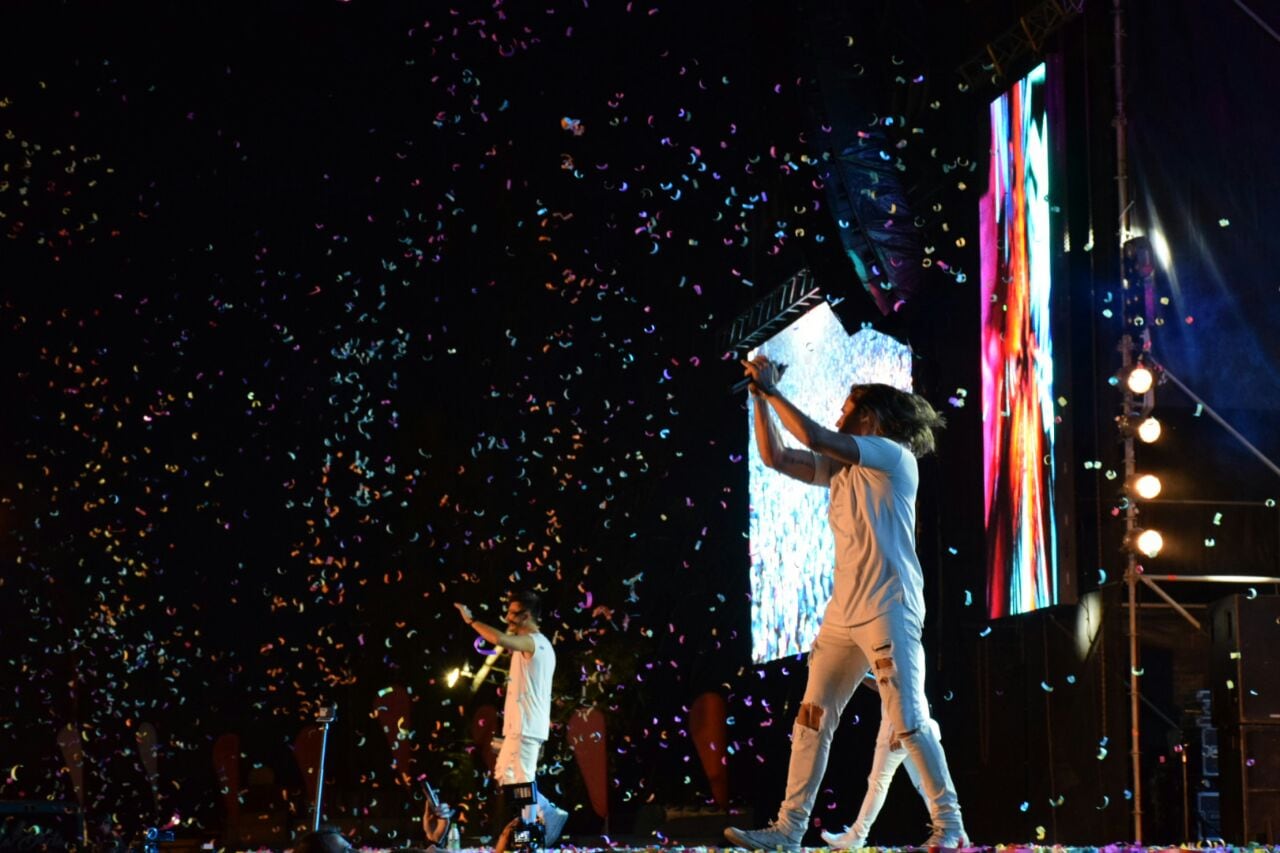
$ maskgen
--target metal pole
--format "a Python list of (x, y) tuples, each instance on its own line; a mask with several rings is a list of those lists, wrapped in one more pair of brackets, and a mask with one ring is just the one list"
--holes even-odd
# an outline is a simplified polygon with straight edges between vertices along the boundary
[[(1115, 113), (1114, 120), (1116, 155), (1116, 178), (1119, 209), (1119, 234), (1121, 277), (1124, 273), (1123, 246), (1130, 236), (1129, 217), (1130, 205), (1128, 181), (1127, 146), (1123, 51), (1124, 29), (1122, 0), (1113, 0), (1113, 33)], [(1129, 636), (1131, 747), (1134, 843), (1142, 845), (1142, 814), (1139, 697), (1139, 656), (1137, 592), (1138, 576), (1136, 554), (1130, 552), (1127, 557), (1126, 572), (1129, 612)], [(1126, 483), (1135, 470), (1133, 438), (1128, 435), (1125, 440), (1125, 469)], [(1127, 368), (1132, 364), (1132, 340), (1126, 332), (1122, 345), (1124, 363)], [(1126, 534), (1136, 528), (1136, 509), (1131, 500), (1126, 510)], [(1132, 411), (1132, 393), (1125, 387), (1125, 413)], [(1126, 308), (1128, 299), (1126, 294), (1121, 300), (1123, 324), (1128, 322)]]
[(1280, 476), (1280, 466), (1268, 458), (1224, 419), (1210, 406), (1179, 379), (1165, 367), (1162, 372), (1166, 379), (1172, 382), (1207, 414), (1275, 474)]
[(1187, 744), (1180, 744), (1180, 751), (1182, 770), (1183, 808), (1183, 821), (1184, 827), (1183, 838), (1190, 841), (1190, 820), (1189, 797), (1188, 783), (1187, 748)]
[(1191, 624), (1195, 630), (1207, 636), (1207, 632), (1204, 631), (1200, 622), (1191, 615), (1186, 609), (1160, 588), (1158, 584), (1144, 575), (1139, 575), (1140, 580), (1154, 591), (1172, 608)]
[(324, 770), (327, 748), (327, 739), (329, 728), (329, 722), (321, 722), (322, 728), (322, 742), (319, 766), (317, 774), (316, 791), (313, 819), (312, 830), (317, 832), (320, 827), (322, 804)]
[(1138, 576), (1136, 555), (1129, 553), (1126, 574), (1128, 591), (1129, 623), (1129, 652), (1130, 670), (1129, 687), (1130, 697), (1131, 747), (1130, 754), (1132, 767), (1133, 819), (1135, 844), (1142, 845), (1141, 770), (1140, 737), (1140, 700), (1137, 590)]
[(1129, 219), (1130, 203), (1128, 186), (1126, 117), (1123, 75), (1123, 21), (1122, 0), (1113, 0), (1114, 81), (1116, 109), (1113, 121), (1115, 130), (1116, 154), (1116, 179), (1120, 212), (1119, 223), (1120, 229), (1119, 242), (1122, 246), (1130, 236)]
[[(1140, 652), (1138, 610), (1138, 586), (1141, 576), (1136, 554), (1132, 549), (1132, 543), (1127, 542), (1125, 578), (1128, 600), (1129, 680), (1130, 708), (1130, 755), (1132, 771), (1133, 830), (1135, 844), (1142, 845), (1142, 787), (1140, 741)], [(1125, 482), (1129, 482), (1136, 472), (1135, 443), (1133, 435), (1125, 435), (1123, 465)], [(1126, 502), (1125, 513), (1126, 540), (1130, 539), (1138, 527), (1136, 502), (1131, 499)], [(1134, 364), (1132, 338), (1126, 334), (1121, 341), (1122, 364), (1126, 370)], [(1126, 412), (1132, 411), (1135, 395), (1124, 385), (1124, 404)]]
[(1255, 575), (1206, 575), (1156, 574), (1150, 575), (1142, 574), (1143, 579), (1149, 582), (1157, 579), (1162, 582), (1184, 582), (1207, 583), (1242, 584), (1256, 585), (1261, 584), (1275, 584), (1280, 585), (1280, 577)]

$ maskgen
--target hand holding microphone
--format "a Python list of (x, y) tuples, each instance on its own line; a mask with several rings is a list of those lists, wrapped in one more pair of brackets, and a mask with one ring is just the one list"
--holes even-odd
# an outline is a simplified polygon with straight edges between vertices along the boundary
[(777, 383), (786, 370), (786, 365), (781, 364), (775, 365), (766, 357), (758, 354), (754, 359), (741, 361), (746, 376), (732, 386), (731, 392), (736, 394), (744, 390), (751, 390), (751, 394), (764, 393), (772, 393)]

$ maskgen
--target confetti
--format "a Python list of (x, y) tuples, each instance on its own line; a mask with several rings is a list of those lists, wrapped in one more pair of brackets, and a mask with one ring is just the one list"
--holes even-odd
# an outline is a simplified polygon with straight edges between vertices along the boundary
[[(236, 15), (213, 23), (201, 50), (141, 47), (125, 23), (105, 23), (91, 57), (57, 26), (26, 26), (43, 60), (10, 76), (0, 94), (0, 225), (8, 254), (3, 320), (14, 413), (0, 504), (15, 572), (0, 583), (22, 639), (0, 664), (17, 690), (5, 743), (34, 745), (9, 758), (0, 799), (67, 799), (72, 764), (92, 773), (86, 812), (124, 838), (149, 814), (198, 836), (230, 805), (286, 793), (294, 816), (306, 807), (296, 759), (322, 705), (340, 701), (338, 777), (362, 793), (332, 798), (335, 820), (390, 839), (422, 807), (419, 781), (435, 778), (476, 825), (491, 796), (475, 733), (492, 735), (503, 657), (456, 619), (455, 600), (497, 625), (508, 587), (542, 590), (559, 657), (549, 778), (587, 804), (565, 731), (572, 709), (593, 704), (609, 716), (610, 795), (641, 808), (662, 803), (684, 779), (690, 800), (712, 797), (689, 735), (691, 672), (727, 696), (733, 742), (721, 745), (734, 772), (763, 761), (764, 739), (785, 744), (782, 707), (804, 664), (733, 672), (749, 602), (723, 575), (741, 541), (743, 436), (708, 435), (722, 391), (716, 331), (811, 257), (841, 256), (867, 224), (842, 207), (831, 152), (869, 138), (876, 173), (937, 185), (925, 206), (879, 195), (885, 229), (920, 237), (918, 253), (867, 272), (868, 290), (822, 287), (831, 305), (910, 317), (931, 278), (973, 288), (977, 235), (962, 231), (983, 166), (940, 132), (975, 95), (942, 89), (908, 58), (876, 59), (866, 37), (836, 36), (850, 74), (931, 90), (914, 114), (883, 111), (857, 135), (828, 118), (801, 128), (786, 115), (811, 81), (713, 43), (748, 44), (750, 14), (702, 25), (670, 8), (630, 4), (425, 4), (410, 15), (340, 0), (299, 21), (266, 14), (248, 39)], [(956, 421), (982, 418), (957, 377), (937, 387)], [(212, 790), (185, 780), (179, 768), (216, 766), (220, 777)], [(655, 755), (682, 769), (669, 780), (654, 780)], [(57, 716), (59, 754), (50, 754), (49, 717)]]

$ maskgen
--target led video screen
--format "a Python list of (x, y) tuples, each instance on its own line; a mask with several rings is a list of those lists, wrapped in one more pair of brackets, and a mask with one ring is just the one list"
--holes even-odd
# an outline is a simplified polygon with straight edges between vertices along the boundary
[[(758, 664), (809, 650), (832, 590), (834, 546), (827, 520), (828, 490), (804, 484), (765, 467), (757, 451), (748, 410), (749, 518), (752, 661)], [(906, 344), (868, 328), (849, 336), (826, 302), (817, 305), (750, 354), (762, 353), (788, 369), (778, 386), (793, 403), (820, 423), (833, 427), (852, 384), (878, 382), (911, 391), (911, 354)], [(798, 447), (781, 429), (784, 443)]]
[(1066, 603), (1065, 538), (1062, 531), (1066, 432), (1058, 423), (1057, 397), (1063, 393), (1065, 359), (1054, 350), (1058, 295), (1054, 291), (1054, 243), (1052, 232), (1049, 89), (1046, 84), (1046, 67), (1043, 63), (990, 105), (991, 152), (988, 190), (982, 199), (979, 218), (981, 261), (981, 355), (984, 491), (988, 613), (991, 619)]

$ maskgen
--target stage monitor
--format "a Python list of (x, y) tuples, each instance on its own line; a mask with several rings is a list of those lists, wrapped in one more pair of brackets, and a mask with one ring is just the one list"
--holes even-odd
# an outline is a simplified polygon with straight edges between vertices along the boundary
[(1045, 64), (1041, 64), (990, 105), (991, 150), (988, 188), (980, 207), (981, 292), (981, 357), (984, 495), (988, 614), (993, 619), (1075, 601), (1066, 522), (1069, 518), (1069, 433), (1061, 423), (1062, 407), (1057, 400), (1067, 393), (1065, 334), (1065, 287), (1059, 280), (1061, 236), (1054, 238), (1060, 220), (1052, 201), (1056, 193), (1051, 124), (1060, 113)]
[[(834, 545), (827, 521), (828, 489), (806, 485), (765, 467), (757, 450), (748, 411), (749, 527), (752, 661), (758, 664), (810, 650), (833, 587)], [(789, 400), (820, 423), (834, 427), (852, 384), (880, 382), (911, 391), (911, 353), (907, 346), (870, 328), (848, 335), (828, 304), (823, 301), (755, 350), (788, 367), (778, 386)], [(782, 431), (784, 444), (798, 445)]]

